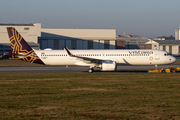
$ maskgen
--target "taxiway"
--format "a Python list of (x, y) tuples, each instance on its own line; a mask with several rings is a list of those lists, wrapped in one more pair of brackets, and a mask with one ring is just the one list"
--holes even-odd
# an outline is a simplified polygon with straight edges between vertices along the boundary
[[(42, 72), (40, 73), (45, 72), (54, 72), (63, 73), (80, 72), (87, 72), (87, 71), (89, 67), (85, 67), (73, 66), (65, 67), (67, 66), (38, 66), (34, 67), (0, 67), (0, 72)], [(155, 67), (153, 66), (118, 66), (117, 68), (118, 72), (122, 70), (131, 70), (132, 73), (132, 70), (142, 70), (155, 69)], [(169, 68), (170, 66), (179, 67), (180, 69), (180, 65), (162, 65), (160, 66), (159, 64), (158, 69), (165, 68)], [(99, 72), (100, 69), (96, 68), (95, 67), (95, 72)], [(116, 72), (115, 70), (114, 72)]]

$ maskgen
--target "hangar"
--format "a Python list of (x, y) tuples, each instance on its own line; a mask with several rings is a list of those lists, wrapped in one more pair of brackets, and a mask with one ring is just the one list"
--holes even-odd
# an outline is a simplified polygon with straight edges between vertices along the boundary
[(66, 46), (70, 49), (115, 49), (116, 43), (115, 45), (116, 37), (116, 29), (69, 29), (55, 28), (57, 29), (51, 28), (41, 28), (41, 23), (37, 23), (33, 24), (0, 24), (0, 54), (2, 54), (6, 52), (10, 52), (11, 50), (9, 39), (7, 32), (7, 27), (15, 27), (28, 43), (29, 45), (35, 49), (44, 49), (48, 48), (53, 49), (64, 49), (64, 46)]
[(116, 31), (116, 29), (54, 29), (42, 28), (41, 31), (41, 37), (38, 38), (38, 43), (40, 43), (40, 49), (50, 48), (53, 49), (64, 49), (64, 46), (66, 46), (70, 49), (115, 49)]
[(41, 23), (36, 23), (34, 24), (0, 24), (0, 54), (11, 51), (9, 40), (7, 32), (6, 27), (15, 27), (19, 32), (27, 41), (30, 45), (32, 47), (35, 49), (44, 49), (48, 48), (53, 49), (64, 49), (64, 46), (66, 46), (70, 49), (139, 49), (140, 44), (144, 43), (148, 41), (148, 39), (142, 36), (136, 35), (116, 35), (116, 29), (76, 29), (48, 28), (41, 28)]
[(0, 54), (2, 54), (6, 52), (10, 52), (11, 50), (9, 39), (9, 37), (7, 33), (7, 27), (15, 27), (18, 31), (24, 38), (25, 39), (26, 39), (29, 45), (35, 49), (39, 49), (39, 45), (37, 41), (37, 38), (41, 36), (41, 24), (39, 23), (35, 23), (37, 24), (0, 24)]

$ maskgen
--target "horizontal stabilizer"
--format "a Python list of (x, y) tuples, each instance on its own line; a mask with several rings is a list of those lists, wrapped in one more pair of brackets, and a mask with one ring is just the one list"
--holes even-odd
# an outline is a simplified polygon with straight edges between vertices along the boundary
[(27, 56), (22, 53), (18, 53), (18, 54), (10, 52), (6, 52), (5, 54), (4, 52), (4, 56), (15, 58), (21, 58)]

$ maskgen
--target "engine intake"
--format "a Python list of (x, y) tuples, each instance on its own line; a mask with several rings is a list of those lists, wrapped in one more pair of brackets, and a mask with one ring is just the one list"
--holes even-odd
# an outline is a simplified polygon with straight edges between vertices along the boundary
[(115, 71), (117, 68), (116, 62), (114, 61), (110, 61), (108, 62), (103, 62), (101, 68), (102, 66), (102, 71)]

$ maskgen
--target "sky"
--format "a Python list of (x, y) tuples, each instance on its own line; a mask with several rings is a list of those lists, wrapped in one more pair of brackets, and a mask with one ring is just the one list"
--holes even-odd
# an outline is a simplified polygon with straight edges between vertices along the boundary
[(141, 35), (148, 38), (153, 38), (161, 36), (168, 36), (172, 35), (175, 36), (175, 29), (180, 28), (180, 14), (179, 12), (180, 0), (0, 0), (0, 23), (7, 24), (11, 23), (14, 24), (22, 24), (37, 23), (41, 23), (42, 28), (62, 28), (97, 29), (116, 29), (118, 35), (127, 34), (137, 35)]

